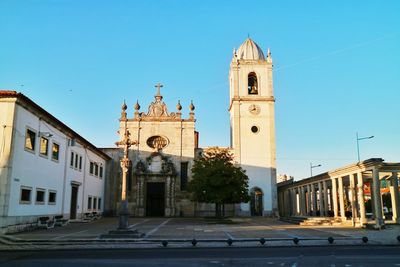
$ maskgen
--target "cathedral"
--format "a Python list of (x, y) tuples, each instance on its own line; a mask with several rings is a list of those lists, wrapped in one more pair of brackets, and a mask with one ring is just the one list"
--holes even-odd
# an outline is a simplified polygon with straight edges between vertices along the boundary
[[(174, 111), (169, 110), (163, 100), (162, 84), (157, 84), (153, 102), (143, 111), (138, 101), (133, 107), (134, 111), (130, 112), (125, 102), (122, 107), (118, 131), (121, 141), (126, 129), (132, 140), (137, 140), (138, 144), (129, 148), (130, 167), (127, 179), (127, 191), (130, 214), (134, 216), (213, 216), (213, 204), (193, 203), (187, 190), (187, 185), (191, 178), (191, 170), (195, 157), (201, 154), (203, 149), (198, 147), (199, 135), (195, 127), (195, 107), (193, 103), (185, 103), (190, 111), (188, 119), (182, 117), (182, 104), (178, 102)], [(234, 156), (235, 163), (245, 169), (248, 176), (251, 202), (227, 206), (227, 214), (234, 216), (275, 216), (277, 212), (277, 204), (274, 105), (275, 101), (273, 93), (272, 60), (270, 50), (266, 51), (266, 57), (260, 47), (249, 38), (234, 51), (229, 71), (230, 99), (229, 103), (230, 121), (230, 149)], [(107, 167), (108, 180), (105, 186), (105, 200), (104, 213), (117, 214), (120, 205), (121, 175), (120, 160), (123, 152), (120, 148), (104, 148), (103, 151), (112, 158)], [(127, 115), (133, 112), (133, 118)]]

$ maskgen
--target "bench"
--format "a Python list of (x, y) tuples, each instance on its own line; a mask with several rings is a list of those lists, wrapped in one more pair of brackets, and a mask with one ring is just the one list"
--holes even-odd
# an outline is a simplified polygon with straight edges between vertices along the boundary
[(93, 221), (94, 219), (94, 217), (92, 213), (88, 212), (87, 212), (83, 214), (82, 220), (88, 222)]
[(50, 219), (50, 217), (46, 216), (42, 216), (44, 217), (39, 217), (37, 225), (38, 228), (42, 228), (49, 229), (54, 228), (55, 224), (55, 221)]
[(54, 217), (56, 227), (57, 226), (64, 226), (68, 224), (69, 222), (69, 220), (68, 219), (64, 219), (63, 216), (64, 215), (58, 215)]
[(97, 212), (92, 212), (92, 215), (95, 220), (100, 219), (102, 217), (101, 213)]

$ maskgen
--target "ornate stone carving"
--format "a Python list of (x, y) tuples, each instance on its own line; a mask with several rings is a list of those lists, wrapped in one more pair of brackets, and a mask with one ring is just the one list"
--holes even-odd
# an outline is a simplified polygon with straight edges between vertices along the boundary
[(153, 136), (148, 139), (147, 140), (147, 145), (152, 148), (157, 150), (157, 151), (162, 149), (168, 145), (169, 144), (169, 140), (167, 138), (160, 136), (156, 135), (158, 136)]
[(139, 161), (136, 166), (136, 173), (139, 174), (147, 171), (147, 168), (144, 162), (143, 161)]
[[(153, 174), (160, 175), (169, 175), (173, 176), (177, 174), (175, 167), (172, 161), (169, 157), (165, 156), (160, 153), (156, 152), (155, 152), (150, 155), (150, 156), (146, 158), (146, 162), (140, 161), (136, 164), (135, 169), (136, 175), (142, 175), (144, 174), (149, 175)], [(153, 165), (159, 165), (157, 166), (151, 166)]]

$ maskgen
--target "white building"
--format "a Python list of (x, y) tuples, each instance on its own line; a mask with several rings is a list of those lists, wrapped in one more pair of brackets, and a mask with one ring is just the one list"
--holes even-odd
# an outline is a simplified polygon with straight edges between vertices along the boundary
[(230, 67), (229, 77), (230, 87), (230, 102), (231, 146), (233, 150), (236, 162), (244, 168), (249, 178), (249, 186), (251, 195), (251, 199), (250, 203), (242, 203), (238, 214), (247, 215), (276, 215), (277, 211), (276, 166), (275, 131), (274, 102), (272, 68), (273, 68), (271, 54), (268, 49), (266, 58), (258, 45), (248, 37), (242, 44), (237, 51), (234, 51)]
[(61, 215), (71, 219), (80, 218), (84, 212), (101, 212), (103, 208), (104, 194), (104, 178), (106, 161), (110, 158), (85, 139), (24, 95), (13, 91), (0, 91), (0, 232), (14, 231), (16, 227), (21, 228), (37, 221), (38, 217)]

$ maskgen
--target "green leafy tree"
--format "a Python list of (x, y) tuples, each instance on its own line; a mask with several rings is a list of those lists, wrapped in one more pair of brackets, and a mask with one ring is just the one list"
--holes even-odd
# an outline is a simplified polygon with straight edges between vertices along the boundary
[(201, 156), (194, 160), (194, 165), (192, 169), (192, 179), (189, 183), (188, 191), (192, 192), (192, 200), (205, 203), (215, 203), (215, 213), (216, 217), (224, 216), (225, 204), (231, 204), (244, 202), (248, 202), (250, 198), (248, 191), (248, 177), (243, 169), (234, 165), (232, 154), (225, 148), (212, 147), (205, 150)]

